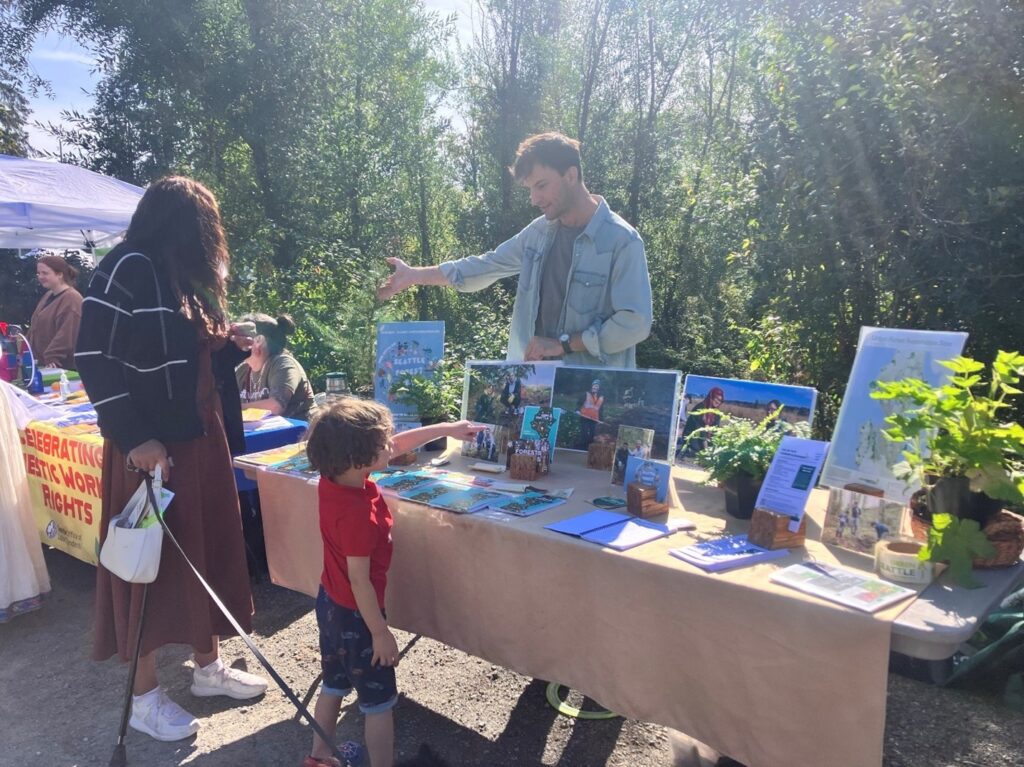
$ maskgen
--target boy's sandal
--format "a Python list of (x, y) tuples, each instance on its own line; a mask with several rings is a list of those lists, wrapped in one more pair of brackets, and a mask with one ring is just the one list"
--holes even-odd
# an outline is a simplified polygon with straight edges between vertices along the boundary
[(302, 767), (345, 767), (338, 759), (332, 756), (324, 757), (315, 757), (309, 754), (304, 761)]

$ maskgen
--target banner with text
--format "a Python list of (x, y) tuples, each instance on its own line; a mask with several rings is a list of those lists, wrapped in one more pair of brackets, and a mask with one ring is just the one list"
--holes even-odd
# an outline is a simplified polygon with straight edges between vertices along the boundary
[(49, 423), (31, 422), (21, 436), (22, 446), (34, 512), (43, 543), (61, 550), (81, 560), (96, 565), (98, 558), (101, 511), (103, 438), (97, 434), (69, 435)]

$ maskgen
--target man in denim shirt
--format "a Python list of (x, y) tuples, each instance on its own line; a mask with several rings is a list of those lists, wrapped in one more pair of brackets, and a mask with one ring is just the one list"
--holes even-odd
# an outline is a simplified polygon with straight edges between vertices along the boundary
[(635, 368), (635, 346), (649, 335), (652, 321), (651, 291), (643, 240), (627, 222), (611, 211), (602, 197), (589, 193), (583, 182), (578, 142), (555, 132), (528, 137), (519, 147), (511, 170), (517, 181), (529, 190), (531, 201), (543, 214), (512, 238), (487, 253), (427, 267), (411, 267), (399, 258), (387, 258), (394, 271), (377, 293), (384, 300), (413, 285), (451, 286), (463, 292), (479, 291), (503, 277), (520, 275), (512, 317), (507, 358), (513, 360), (563, 359), (570, 364)]

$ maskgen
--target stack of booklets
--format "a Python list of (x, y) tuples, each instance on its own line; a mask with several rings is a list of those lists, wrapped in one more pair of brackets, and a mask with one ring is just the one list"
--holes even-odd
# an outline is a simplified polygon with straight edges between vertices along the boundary
[(506, 497), (489, 504), (488, 508), (519, 516), (530, 516), (565, 503), (564, 499), (538, 492), (528, 492), (523, 494)]
[(771, 575), (771, 581), (859, 610), (872, 613), (915, 595), (917, 591), (884, 581), (870, 574), (846, 569), (833, 565), (818, 562), (793, 564)]
[(457, 513), (468, 513), (476, 511), (506, 497), (502, 494), (485, 488), (471, 487), (445, 481), (435, 481), (399, 491), (399, 497), (414, 502)]
[(399, 472), (388, 475), (379, 476), (372, 473), (370, 477), (375, 482), (379, 488), (388, 489), (397, 493), (418, 488), (438, 481), (438, 477), (419, 471), (412, 472)]
[(766, 549), (749, 542), (747, 535), (734, 535), (706, 541), (680, 548), (670, 550), (670, 554), (688, 563), (696, 566), (708, 572), (716, 572), (750, 565), (783, 557), (789, 554), (789, 550), (784, 548), (772, 550)]
[(636, 518), (626, 514), (604, 510), (595, 510), (547, 525), (546, 529), (569, 535), (619, 551), (623, 551), (666, 536), (683, 529), (692, 529), (696, 526), (690, 521), (683, 518), (672, 518), (665, 524), (655, 523), (645, 519)]
[(282, 446), (255, 453), (239, 456), (234, 459), (236, 464), (242, 464), (255, 468), (271, 470), (282, 473), (290, 474), (307, 478), (316, 474), (309, 462), (306, 452), (306, 442), (301, 442), (293, 444)]

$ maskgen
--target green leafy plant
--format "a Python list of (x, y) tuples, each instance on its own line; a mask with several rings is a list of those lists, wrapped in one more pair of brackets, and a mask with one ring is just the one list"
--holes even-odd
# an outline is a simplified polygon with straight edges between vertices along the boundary
[(740, 475), (745, 474), (757, 479), (765, 475), (783, 437), (787, 435), (808, 437), (810, 429), (806, 422), (791, 424), (779, 418), (777, 412), (758, 422), (732, 416), (714, 409), (697, 411), (698, 414), (713, 413), (721, 417), (717, 425), (703, 427), (694, 431), (689, 437), (709, 439), (709, 444), (694, 456), (694, 461), (709, 472), (708, 482), (723, 482)]
[(395, 395), (398, 402), (415, 408), (422, 422), (437, 422), (451, 420), (461, 412), (461, 396), (463, 376), (461, 372), (440, 366), (429, 374), (400, 373), (390, 388), (390, 392)]
[(928, 544), (919, 550), (918, 557), (921, 561), (948, 562), (950, 578), (956, 583), (966, 588), (977, 588), (983, 585), (972, 577), (973, 558), (991, 558), (996, 554), (995, 548), (982, 531), (978, 521), (970, 519), (961, 519), (949, 514), (935, 514), (932, 519), (932, 525), (928, 535)]
[(934, 387), (917, 378), (877, 383), (877, 390), (870, 395), (878, 400), (897, 400), (909, 404), (903, 411), (887, 415), (885, 435), (891, 441), (904, 443), (904, 460), (893, 466), (894, 475), (909, 482), (919, 481), (925, 488), (932, 487), (940, 477), (967, 477), (972, 491), (984, 493), (991, 498), (1018, 504), (1024, 502), (1024, 425), (1001, 417), (1012, 407), (1011, 399), (1023, 393), (1017, 386), (1024, 375), (1024, 356), (1016, 352), (999, 351), (991, 367), (990, 380), (986, 385), (979, 374), (985, 365), (968, 357), (960, 357), (940, 363), (954, 373), (948, 384)]

